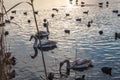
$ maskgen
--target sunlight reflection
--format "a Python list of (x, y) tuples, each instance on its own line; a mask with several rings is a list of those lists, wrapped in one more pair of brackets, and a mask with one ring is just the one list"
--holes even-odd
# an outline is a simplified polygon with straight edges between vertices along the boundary
[(73, 9), (73, 5), (72, 4), (68, 4), (67, 6), (67, 10), (70, 11)]

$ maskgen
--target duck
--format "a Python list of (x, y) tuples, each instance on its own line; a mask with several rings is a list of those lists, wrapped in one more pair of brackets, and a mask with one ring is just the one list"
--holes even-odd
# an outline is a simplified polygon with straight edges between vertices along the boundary
[(11, 11), (11, 13), (15, 13), (16, 15), (16, 10), (12, 10), (14, 11)]
[(80, 21), (81, 23), (81, 18), (77, 18), (76, 21)]
[(57, 44), (56, 46), (57, 42), (45, 39), (41, 40), (41, 45), (39, 44), (38, 37), (35, 35), (31, 35), (30, 40), (28, 41), (30, 41), (34, 38), (35, 41), (34, 42), (33, 47), (35, 52), (34, 56), (31, 56), (31, 58), (35, 58), (36, 57), (38, 53), (38, 48), (40, 50), (47, 51), (52, 50), (56, 48), (57, 48)]
[(13, 55), (12, 59), (11, 57), (10, 60), (11, 65), (14, 65), (12, 66), (16, 65), (16, 59)]
[(109, 2), (107, 0), (106, 2), (106, 7), (108, 7), (109, 6)]
[(34, 14), (38, 14), (38, 11), (35, 11)]
[(110, 4), (108, 3), (110, 2), (106, 1), (106, 5)]
[(65, 29), (64, 32), (68, 34), (70, 34), (70, 30)]
[(120, 17), (120, 14), (116, 15)]
[(22, 13), (25, 15), (27, 15), (27, 12)]
[(81, 4), (85, 4), (85, 2), (81, 2)]
[(10, 23), (10, 20), (5, 20), (5, 23)]
[(119, 37), (120, 39), (120, 33), (117, 33), (116, 31), (115, 35), (115, 39), (116, 41)]
[(101, 31), (100, 29), (99, 34), (102, 35), (103, 33), (102, 29)]
[(31, 23), (31, 20), (29, 18), (27, 22), (30, 23)]
[(53, 8), (52, 10), (58, 12), (59, 10), (57, 8)]
[(89, 9), (88, 11), (84, 11), (83, 13), (88, 15)]
[(102, 9), (103, 6), (103, 2), (97, 4), (99, 4), (99, 8), (100, 6)]
[(116, 10), (112, 10), (113, 13), (118, 13), (120, 11)]
[(97, 4), (102, 5), (103, 5), (103, 2)]
[(14, 16), (10, 16), (10, 20), (14, 19)]
[(52, 13), (51, 16), (52, 18), (56, 15)]
[(5, 31), (4, 33), (5, 37), (8, 35), (9, 35), (9, 31)]
[(111, 76), (113, 75), (111, 73), (112, 69), (111, 67), (110, 67), (102, 67), (101, 70), (102, 72)]
[(66, 67), (66, 74), (67, 76), (70, 75), (70, 69), (78, 71), (83, 71), (91, 67), (93, 67), (92, 62), (91, 60), (87, 59), (79, 60), (81, 59), (77, 60), (74, 60), (76, 61), (70, 62), (70, 61), (66, 59), (67, 60), (65, 60), (61, 62), (60, 63), (59, 69), (60, 75), (63, 75), (61, 71), (61, 69), (65, 62), (67, 64)]
[(66, 13), (66, 17), (69, 16), (71, 15), (68, 13)]
[(87, 25), (87, 27), (91, 27), (91, 22), (89, 21)]

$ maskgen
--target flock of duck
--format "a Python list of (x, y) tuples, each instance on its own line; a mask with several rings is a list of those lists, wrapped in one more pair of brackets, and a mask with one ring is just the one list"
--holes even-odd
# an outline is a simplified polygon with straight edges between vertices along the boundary
[[(30, 57), (33, 59), (37, 56), (38, 52), (38, 48), (39, 50), (43, 49), (41, 50), (46, 51), (52, 50), (56, 48), (57, 48), (57, 42), (49, 40), (50, 31), (49, 30), (49, 23), (46, 18), (45, 20), (44, 18), (43, 23), (43, 25), (46, 29), (46, 31), (41, 31), (35, 34), (30, 36), (30, 40), (29, 40), (30, 42), (33, 38), (34, 40), (33, 48), (35, 53), (33, 56)], [(83, 59), (85, 60), (80, 61), (82, 60), (78, 60), (71, 62), (69, 60), (65, 60), (61, 62), (60, 63), (59, 70), (61, 78), (63, 76), (69, 76), (70, 74), (70, 70), (73, 69), (71, 70), (83, 71), (91, 67), (93, 67), (92, 61), (87, 59)], [(112, 68), (110, 67), (102, 67), (101, 70), (102, 72), (107, 74), (111, 76)], [(10, 21), (9, 19), (7, 20), (6, 18), (5, 23), (0, 24), (0, 26), (4, 26), (7, 23), (11, 23), (11, 20), (14, 19), (14, 16), (10, 16)], [(61, 70), (61, 69), (65, 62), (66, 64), (67, 62), (66, 70), (66, 74), (63, 74)], [(54, 76), (53, 72), (52, 74), (51, 72), (48, 76), (48, 78), (49, 80), (53, 80)], [(87, 27), (91, 27), (91, 25), (93, 22), (93, 20), (89, 20), (91, 21), (88, 21)], [(120, 33), (117, 33), (116, 31), (115, 35), (115, 39), (116, 39), (120, 38)], [(74, 80), (85, 80), (85, 75), (83, 75), (82, 78), (77, 78)], [(118, 15), (119, 17), (120, 15), (120, 14), (117, 13), (120, 11), (116, 10), (113, 10), (112, 12)], [(68, 34), (70, 34), (70, 30), (69, 29), (65, 29), (64, 32)], [(51, 10), (58, 12), (59, 12), (59, 9), (55, 8), (54, 8)], [(82, 20), (82, 18), (78, 18), (75, 20), (81, 22)], [(83, 14), (87, 14), (87, 15), (89, 14), (89, 10), (84, 12), (83, 13)], [(81, 7), (85, 6), (85, 3), (83, 2), (81, 2)], [(107, 0), (106, 4), (107, 8), (109, 6), (109, 2)], [(52, 13), (51, 16), (53, 19), (56, 15)], [(103, 3), (99, 3), (99, 7), (102, 7), (103, 5)], [(7, 31), (5, 31), (5, 36), (9, 34), (9, 32)], [(100, 32), (99, 30), (99, 34), (102, 35), (103, 33), (102, 29)], [(10, 12), (16, 14), (16, 10), (12, 11)], [(27, 12), (22, 13), (26, 16), (28, 15)], [(71, 15), (68, 13), (64, 15), (66, 16), (66, 17)], [(30, 19), (26, 22), (31, 23), (31, 20)], [(37, 16), (38, 12), (39, 11), (35, 11), (37, 12), (34, 12)], [(39, 40), (39, 38), (41, 41), (41, 46)], [(77, 0), (76, 1), (76, 2), (78, 5)]]

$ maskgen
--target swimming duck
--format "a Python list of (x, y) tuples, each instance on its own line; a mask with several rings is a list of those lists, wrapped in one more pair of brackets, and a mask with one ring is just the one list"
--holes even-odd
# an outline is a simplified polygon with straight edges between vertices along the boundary
[(64, 32), (68, 34), (70, 34), (70, 30), (65, 29)]
[(110, 67), (102, 67), (101, 70), (102, 72), (111, 76), (113, 75), (111, 73), (112, 69), (111, 67)]
[(117, 38), (120, 38), (120, 33), (115, 33), (115, 40), (117, 40)]

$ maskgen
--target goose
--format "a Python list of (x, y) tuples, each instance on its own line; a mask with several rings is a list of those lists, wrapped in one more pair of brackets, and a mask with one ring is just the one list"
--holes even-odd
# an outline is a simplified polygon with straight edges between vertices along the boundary
[(112, 69), (111, 67), (110, 67), (102, 67), (101, 70), (102, 72), (111, 76), (113, 75), (111, 73)]
[(40, 49), (41, 50), (42, 48), (43, 51), (47, 51), (52, 50), (55, 48), (57, 48), (57, 44), (56, 46), (57, 43), (55, 41), (45, 40), (41, 40), (41, 47), (39, 44), (38, 37), (35, 35), (31, 35), (30, 39), (28, 40), (31, 41), (34, 37), (35, 42), (34, 40), (33, 48), (35, 52), (36, 53), (32, 56), (30, 57), (34, 59), (37, 55), (38, 53), (38, 49)]
[(66, 66), (66, 75), (70, 75), (70, 69), (78, 71), (83, 71), (89, 68), (89, 67), (93, 67), (91, 60), (85, 59), (84, 60), (80, 61), (82, 60), (76, 60), (72, 62), (68, 61), (70, 60), (65, 60), (61, 62), (60, 63), (59, 71), (61, 76), (62, 74), (61, 69), (64, 63), (68, 64)]

